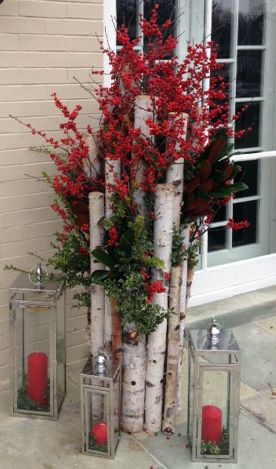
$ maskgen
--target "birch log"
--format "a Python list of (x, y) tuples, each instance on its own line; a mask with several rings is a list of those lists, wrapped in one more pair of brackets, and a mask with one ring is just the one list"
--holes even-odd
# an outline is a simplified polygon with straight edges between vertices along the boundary
[[(173, 218), (173, 222), (176, 228), (179, 229), (180, 223), (180, 218), (183, 198), (184, 174), (184, 158), (179, 158), (176, 162), (169, 167), (167, 173), (167, 183), (174, 184), (175, 188)], [(183, 135), (183, 139), (185, 139), (187, 134), (188, 114), (183, 113), (180, 117), (184, 124)], [(178, 149), (176, 146), (176, 150)]]
[[(172, 267), (169, 297), (169, 308), (174, 312), (169, 316), (168, 323), (168, 338), (166, 368), (165, 397), (164, 414), (162, 426), (164, 433), (172, 435), (175, 431), (175, 420), (177, 408), (177, 388), (179, 384), (179, 369), (178, 365), (179, 359), (180, 327), (180, 295), (182, 280), (183, 268), (182, 270), (183, 262), (179, 263), (181, 264)], [(174, 200), (173, 221), (175, 229), (179, 232), (182, 205), (183, 201), (184, 173), (184, 158), (179, 158), (176, 162), (169, 167), (167, 174), (167, 182), (172, 183), (175, 187)], [(184, 121), (183, 138), (186, 138), (188, 118), (188, 114), (184, 114), (172, 120), (180, 119), (181, 125)]]
[(145, 335), (139, 335), (135, 329), (130, 327), (123, 335), (123, 368), (122, 391), (122, 428), (124, 431), (132, 433), (142, 431), (144, 424), (144, 407), (145, 389), (146, 367), (146, 344)]
[[(105, 196), (105, 217), (109, 219), (113, 212), (111, 200), (112, 191), (112, 187), (114, 187), (120, 178), (120, 160), (106, 160), (105, 165), (105, 181), (106, 185)], [(112, 320), (110, 306), (110, 302), (109, 297), (105, 294), (105, 322), (104, 339), (105, 343), (111, 343), (112, 337)]]
[[(97, 354), (99, 347), (103, 347), (104, 343), (104, 318), (105, 298), (104, 289), (101, 285), (91, 284), (91, 323), (90, 327), (91, 349), (92, 358)], [(102, 220), (104, 216), (104, 194), (100, 192), (91, 192), (89, 195), (90, 230), (90, 249), (92, 250), (102, 245), (103, 241), (103, 232)], [(103, 270), (104, 266), (91, 256), (91, 273), (99, 269)]]
[(98, 178), (100, 174), (100, 161), (98, 157), (98, 147), (97, 145), (95, 136), (90, 134), (85, 134), (84, 137), (87, 144), (89, 148), (89, 158), (83, 160), (84, 169), (86, 173), (91, 179)]
[(182, 228), (183, 247), (185, 256), (182, 266), (182, 280), (180, 292), (180, 307), (179, 340), (179, 351), (178, 374), (179, 378), (177, 386), (176, 400), (177, 406), (177, 412), (181, 411), (181, 384), (180, 378), (182, 369), (182, 365), (184, 344), (185, 321), (186, 313), (186, 303), (187, 281), (187, 275), (188, 265), (187, 252), (189, 245), (190, 225)]
[(166, 372), (165, 394), (164, 417), (162, 428), (164, 433), (168, 434), (172, 434), (175, 432), (176, 402), (177, 386), (179, 379), (178, 373), (179, 353), (179, 334), (180, 312), (180, 291), (181, 285), (182, 265), (179, 265), (172, 268), (171, 275), (169, 301), (169, 306), (171, 311), (168, 323), (168, 344), (167, 349)]
[(185, 309), (187, 309), (189, 301), (191, 294), (191, 290), (194, 274), (194, 269), (193, 267), (191, 268), (188, 267), (187, 274), (187, 279), (186, 296)]
[[(145, 416), (146, 430), (152, 432), (157, 432), (161, 430), (162, 408), (163, 392), (164, 364), (166, 348), (167, 320), (164, 319), (154, 332), (149, 335), (147, 349), (146, 391), (145, 408)], [(155, 210), (155, 214), (157, 218), (154, 224), (154, 255), (164, 262), (164, 270), (170, 273), (171, 260), (173, 221), (174, 185), (170, 184), (159, 184), (156, 189)], [(166, 310), (168, 309), (168, 289), (163, 293), (156, 294), (153, 301)]]
[[(149, 128), (146, 123), (147, 119), (153, 120), (153, 106), (152, 101), (149, 95), (137, 95), (135, 102), (135, 114), (134, 127), (141, 130), (141, 137), (147, 139), (152, 140), (152, 136), (150, 134)], [(135, 191), (134, 195), (134, 199), (137, 205), (139, 211), (143, 216), (145, 212), (144, 207), (144, 200), (145, 192), (139, 187), (143, 181), (144, 163), (140, 160), (135, 168), (135, 181), (137, 189)]]
[(113, 362), (117, 363), (118, 362), (122, 362), (122, 331), (121, 318), (119, 313), (117, 300), (112, 297), (110, 297), (110, 307), (112, 326), (112, 356)]

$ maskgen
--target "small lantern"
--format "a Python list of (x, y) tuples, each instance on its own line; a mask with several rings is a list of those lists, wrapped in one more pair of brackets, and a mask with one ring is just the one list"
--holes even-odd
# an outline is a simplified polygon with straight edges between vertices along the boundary
[(89, 359), (81, 373), (81, 403), (82, 425), (82, 453), (109, 458), (114, 458), (120, 435), (121, 392), (121, 369), (118, 363), (114, 365), (105, 355), (101, 348), (95, 359)]
[(30, 272), (29, 277), (25, 274), (21, 274), (9, 290), (10, 296), (10, 364), (12, 396), (12, 405), (11, 410), (13, 415), (33, 416), (54, 420), (58, 419), (58, 413), (65, 395), (66, 385), (65, 338), (65, 328), (64, 315), (65, 303), (63, 291), (63, 284), (47, 280), (47, 276), (40, 263)]
[(200, 461), (221, 463), (226, 462), (237, 462), (238, 423), (239, 417), (240, 366), (240, 350), (234, 336), (231, 331), (221, 329), (214, 319), (207, 330), (189, 330), (189, 357), (188, 422), (188, 436), (192, 452), (192, 461)]

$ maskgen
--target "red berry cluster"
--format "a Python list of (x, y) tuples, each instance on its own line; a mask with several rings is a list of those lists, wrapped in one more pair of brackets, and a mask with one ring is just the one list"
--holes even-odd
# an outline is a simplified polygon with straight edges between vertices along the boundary
[(248, 220), (243, 220), (239, 222), (236, 222), (231, 218), (230, 217), (226, 225), (226, 228), (231, 229), (234, 231), (237, 231), (251, 227), (250, 226), (250, 222), (249, 224)]

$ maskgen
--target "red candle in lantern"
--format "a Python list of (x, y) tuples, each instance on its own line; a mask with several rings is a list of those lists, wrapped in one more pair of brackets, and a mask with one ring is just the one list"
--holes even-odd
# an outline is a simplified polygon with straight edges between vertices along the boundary
[(93, 425), (92, 425), (90, 433), (94, 440), (97, 445), (102, 445), (106, 444), (107, 440), (107, 424), (103, 422), (98, 422)]
[(45, 395), (47, 390), (48, 384), (48, 358), (46, 354), (41, 352), (35, 352), (28, 355), (27, 360), (27, 394), (30, 399), (39, 405), (43, 406), (47, 404)]
[(221, 438), (222, 430), (222, 411), (218, 407), (211, 405), (207, 405), (202, 407), (202, 440), (214, 443), (219, 444)]

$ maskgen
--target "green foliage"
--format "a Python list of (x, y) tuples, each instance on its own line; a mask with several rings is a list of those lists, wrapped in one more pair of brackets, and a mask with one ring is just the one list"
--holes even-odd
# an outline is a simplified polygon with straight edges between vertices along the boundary
[(139, 272), (131, 271), (126, 275), (115, 278), (107, 278), (101, 281), (97, 281), (97, 278), (94, 276), (95, 283), (99, 283), (104, 286), (106, 293), (116, 299), (118, 303), (120, 313), (122, 317), (123, 324), (135, 323), (138, 331), (142, 334), (146, 334), (154, 331), (167, 315), (167, 314), (159, 305), (155, 305), (147, 302), (147, 293), (144, 282)]
[(188, 264), (188, 268), (189, 270), (195, 268), (198, 262), (200, 248), (201, 246), (201, 239), (195, 239), (197, 240), (193, 240), (189, 245), (187, 252)]
[(196, 163), (191, 166), (185, 165), (184, 205), (182, 215), (182, 221), (189, 220), (195, 220), (213, 213), (213, 208), (215, 200), (221, 200), (236, 193), (247, 189), (247, 186), (240, 179), (242, 174), (239, 166), (230, 160), (230, 156), (233, 151), (233, 145), (229, 143), (224, 131), (218, 131), (204, 151), (199, 155)]
[(211, 442), (202, 441), (201, 444), (201, 453), (203, 454), (216, 455), (227, 455), (229, 452), (229, 432), (224, 426), (223, 428), (221, 438), (218, 444)]
[(50, 384), (48, 380), (48, 387), (45, 393), (46, 405), (42, 406), (31, 400), (28, 396), (27, 392), (26, 377), (24, 377), (23, 382), (21, 388), (18, 389), (17, 398), (17, 405), (18, 409), (25, 410), (27, 410), (49, 412), (50, 408), (49, 406), (50, 390)]
[(174, 225), (173, 229), (172, 246), (171, 260), (172, 266), (177, 266), (181, 264), (187, 254), (184, 250), (183, 247), (183, 237), (180, 231), (176, 229), (178, 228)]
[(107, 443), (105, 443), (101, 445), (97, 444), (91, 434), (89, 434), (89, 449), (91, 450), (98, 451), (103, 453), (107, 453), (108, 449), (107, 447)]
[(164, 266), (163, 262), (153, 256), (152, 232), (148, 230), (144, 217), (140, 215), (134, 216), (131, 213), (129, 202), (113, 197), (114, 214), (108, 220), (104, 220), (104, 225), (107, 230), (115, 226), (118, 232), (118, 240), (116, 245), (109, 245), (106, 242), (105, 248), (97, 248), (91, 252), (97, 261), (109, 269), (94, 271), (90, 278), (90, 282), (103, 285), (108, 295), (113, 297), (117, 300), (122, 320), (124, 324), (134, 323), (140, 333), (151, 333), (163, 319), (167, 315), (167, 311), (162, 310), (158, 305), (154, 305), (148, 301), (148, 293), (145, 280), (141, 275), (141, 270), (150, 278), (152, 269), (163, 270)]

